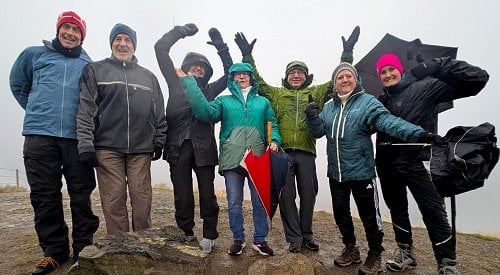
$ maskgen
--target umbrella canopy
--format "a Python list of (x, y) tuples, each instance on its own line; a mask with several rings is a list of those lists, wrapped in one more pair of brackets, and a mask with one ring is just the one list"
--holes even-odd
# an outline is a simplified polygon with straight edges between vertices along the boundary
[(292, 157), (287, 154), (283, 151), (275, 152), (267, 148), (264, 154), (260, 155), (255, 155), (252, 150), (248, 150), (245, 155), (240, 164), (247, 172), (256, 189), (257, 192), (269, 218), (272, 219), (277, 209), (279, 202), (281, 190), (285, 184), (286, 176), (292, 160)]
[[(423, 59), (427, 59), (439, 57), (448, 57), (456, 58), (457, 54), (458, 48), (452, 47), (424, 44), (418, 38), (412, 41), (406, 41), (388, 33), (387, 33), (377, 45), (364, 57), (358, 62), (355, 66), (361, 78), (363, 86), (367, 92), (372, 94), (377, 97), (383, 93), (383, 87), (376, 73), (376, 63), (380, 56), (385, 53), (393, 53), (399, 56), (401, 62), (404, 68), (406, 74), (411, 74), (410, 69), (419, 63), (416, 59), (417, 52), (418, 54), (419, 52)], [(438, 111), (441, 112), (453, 107), (453, 101), (442, 103), (438, 106)]]
[(478, 126), (471, 127), (458, 126), (450, 129), (444, 137), (445, 145), (432, 145), (432, 156), (430, 164), (430, 170), (433, 182), (442, 197), (452, 196), (472, 190), (483, 186), (485, 181), (498, 161), (499, 157), (499, 150), (496, 145), (497, 139), (495, 136), (495, 127), (489, 123), (484, 123)]
[(270, 161), (271, 157), (269, 148), (267, 148), (264, 154), (260, 155), (254, 155), (253, 150), (248, 150), (245, 155), (240, 164), (248, 173), (249, 176), (254, 185), (256, 190), (263, 205), (269, 218), (272, 219), (271, 212), (271, 166)]
[(274, 216), (280, 201), (281, 191), (285, 184), (287, 175), (289, 168), (292, 163), (293, 158), (282, 150), (278, 152), (271, 151), (271, 204), (270, 208), (271, 214), (270, 219)]

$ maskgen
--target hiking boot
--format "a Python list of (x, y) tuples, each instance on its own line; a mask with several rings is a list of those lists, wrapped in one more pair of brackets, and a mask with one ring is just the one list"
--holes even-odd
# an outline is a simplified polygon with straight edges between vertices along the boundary
[(318, 251), (320, 247), (313, 239), (309, 240), (304, 240), (303, 243), (306, 248), (313, 251)]
[(413, 254), (413, 249), (411, 245), (409, 245), (398, 243), (398, 248), (396, 248), (392, 254), (388, 259), (386, 263), (386, 266), (389, 270), (398, 272), (403, 271), (406, 269), (412, 269), (416, 268), (417, 264)]
[(300, 253), (302, 250), (302, 243), (290, 243), (289, 248), (288, 247), (289, 252), (294, 253)]
[(236, 256), (241, 254), (245, 246), (245, 242), (241, 240), (234, 240), (232, 245), (231, 246), (228, 250), (227, 252), (228, 254)]
[(35, 269), (32, 271), (32, 275), (36, 275), (47, 274), (59, 268), (61, 264), (62, 264), (67, 260), (67, 256), (66, 258), (57, 259), (54, 257), (48, 256), (46, 256), (40, 260), (36, 265)]
[(193, 235), (185, 235), (185, 242), (190, 243), (196, 242), (197, 240), (197, 238)]
[(258, 252), (262, 255), (269, 256), (273, 256), (274, 252), (273, 251), (268, 245), (266, 241), (265, 241), (258, 243), (257, 243), (254, 241), (252, 246), (254, 250)]
[(215, 240), (204, 238), (199, 242), (199, 243), (201, 247), (203, 252), (207, 254), (211, 253), (212, 249), (213, 248), (215, 244)]
[(460, 274), (456, 268), (456, 260), (453, 260), (448, 258), (444, 258), (440, 261), (442, 262), (438, 264), (438, 269), (439, 275), (458, 275)]
[(354, 263), (361, 263), (360, 252), (358, 247), (354, 245), (350, 244), (347, 244), (343, 250), (342, 254), (338, 256), (334, 259), (334, 263), (339, 266), (346, 267)]
[(372, 251), (369, 251), (364, 263), (363, 264), (360, 268), (358, 272), (360, 274), (378, 274), (381, 270), (381, 255)]

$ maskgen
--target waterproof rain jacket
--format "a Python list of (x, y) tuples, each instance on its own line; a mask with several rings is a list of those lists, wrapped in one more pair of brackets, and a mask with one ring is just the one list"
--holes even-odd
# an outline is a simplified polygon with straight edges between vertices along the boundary
[[(267, 145), (266, 136), (267, 129), (266, 125), (269, 120), (272, 124), (272, 142), (279, 146), (281, 145), (281, 138), (276, 118), (269, 100), (257, 94), (257, 85), (252, 87), (245, 101), (238, 83), (231, 78), (227, 81), (227, 86), (232, 95), (221, 95), (213, 101), (208, 102), (197, 85), (193, 76), (181, 78), (188, 101), (192, 105), (194, 114), (199, 119), (211, 123), (221, 121), (221, 128), (219, 138), (220, 143), (219, 170), (221, 174), (226, 170), (233, 169), (238, 167), (247, 149), (252, 149), (256, 155), (263, 154)], [(238, 63), (232, 66), (230, 71), (247, 71), (251, 66), (247, 64)], [(257, 82), (251, 72), (252, 84)]]
[(327, 173), (329, 178), (339, 182), (357, 181), (375, 178), (375, 165), (371, 135), (377, 130), (407, 141), (416, 141), (426, 133), (422, 127), (414, 125), (394, 116), (373, 96), (357, 88), (349, 97), (343, 107), (337, 94), (333, 94), (333, 100), (327, 103), (319, 116), (314, 119), (308, 119), (309, 126), (313, 136), (319, 138), (326, 135), (327, 143), (328, 169)]
[(10, 74), (10, 84), (11, 90), (16, 100), (25, 111), (22, 135), (39, 135), (77, 139), (76, 129), (77, 131), (76, 119), (80, 94), (80, 78), (83, 67), (92, 61), (83, 48), (79, 58), (69, 58), (56, 51), (51, 42), (44, 40), (44, 46), (29, 47), (23, 51), (15, 61)]
[[(168, 32), (159, 39), (155, 45), (155, 52), (160, 69), (167, 83), (169, 92), (166, 110), (166, 117), (168, 125), (167, 135), (167, 139), (163, 156), (170, 164), (177, 164), (182, 143), (187, 138), (191, 139), (194, 152), (195, 161), (197, 166), (217, 165), (217, 146), (214, 133), (214, 127), (213, 123), (209, 123), (198, 120), (193, 114), (191, 107), (185, 96), (181, 82), (175, 71), (173, 62), (169, 55), (171, 47), (178, 41), (179, 37), (174, 31)], [(224, 75), (215, 81), (208, 84), (208, 82), (213, 73), (213, 69), (207, 58), (200, 54), (191, 52), (186, 55), (183, 61), (181, 68), (187, 73), (191, 64), (198, 63), (205, 63), (206, 69), (205, 77), (197, 80), (198, 85), (208, 101), (214, 100), (227, 86), (227, 77), (229, 68), (233, 63), (232, 59), (227, 48), (218, 52), (224, 68)]]
[[(307, 124), (305, 112), (305, 106), (309, 103), (308, 96), (312, 95), (314, 101), (318, 104), (321, 110), (328, 99), (328, 93), (332, 91), (333, 84), (330, 80), (320, 85), (310, 86), (313, 79), (313, 74), (308, 75), (303, 85), (298, 89), (293, 89), (286, 80), (286, 75), (282, 82), (283, 87), (275, 87), (270, 85), (262, 78), (255, 65), (254, 58), (250, 55), (243, 57), (243, 61), (251, 64), (255, 69), (255, 76), (259, 84), (259, 94), (269, 99), (271, 102), (277, 118), (279, 122), (280, 131), (283, 141), (283, 149), (288, 149), (301, 150), (316, 155), (316, 141), (309, 131)], [(342, 52), (341, 61), (351, 63), (353, 62), (352, 52)]]
[[(478, 94), (486, 84), (489, 78), (488, 73), (480, 68), (469, 64), (465, 62), (446, 57), (433, 59), (437, 62), (439, 67), (434, 76), (418, 81), (412, 76), (405, 74), (400, 82), (393, 86), (384, 89), (384, 94), (379, 98), (382, 102), (392, 114), (414, 124), (422, 126), (426, 130), (430, 132), (436, 133), (438, 116), (437, 107), (439, 103), (445, 102)], [(417, 146), (412, 147), (404, 146), (380, 146), (380, 144), (388, 143), (403, 143), (401, 140), (379, 132), (377, 135), (377, 160), (399, 165), (403, 165), (424, 160), (429, 160), (430, 156), (428, 150), (422, 150)]]
[(78, 147), (79, 153), (92, 152), (98, 149), (103, 149), (117, 152), (134, 154), (141, 153), (153, 152), (154, 147), (163, 147), (165, 143), (167, 126), (165, 118), (164, 99), (157, 79), (153, 73), (139, 65), (136, 56), (129, 62), (123, 62), (113, 57), (89, 64), (84, 69), (82, 75), (80, 106), (77, 118), (78, 128)]

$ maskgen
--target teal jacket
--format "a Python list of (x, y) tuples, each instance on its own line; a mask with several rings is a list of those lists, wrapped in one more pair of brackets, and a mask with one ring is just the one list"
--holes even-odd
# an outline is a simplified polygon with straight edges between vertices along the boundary
[(256, 155), (263, 154), (267, 146), (267, 122), (270, 121), (272, 125), (271, 138), (272, 136), (272, 142), (281, 147), (281, 138), (276, 117), (269, 100), (257, 94), (258, 87), (254, 85), (249, 92), (246, 103), (238, 83), (233, 80), (232, 73), (238, 71), (251, 71), (252, 84), (257, 83), (252, 72), (253, 68), (248, 64), (241, 63), (237, 63), (230, 67), (230, 75), (227, 86), (232, 95), (226, 95), (220, 96), (213, 101), (208, 102), (199, 88), (194, 77), (190, 76), (181, 79), (186, 96), (191, 105), (196, 118), (202, 121), (210, 123), (215, 123), (221, 120), (221, 127), (219, 137), (220, 152), (219, 157), (219, 172), (235, 168), (239, 165), (247, 149), (252, 149)]
[(422, 127), (412, 124), (398, 117), (393, 116), (375, 97), (360, 90), (354, 90), (343, 107), (335, 93), (333, 100), (327, 103), (318, 117), (308, 121), (311, 132), (318, 139), (326, 134), (327, 142), (328, 170), (328, 177), (339, 182), (371, 179), (375, 178), (375, 168), (374, 153), (371, 136), (376, 131), (383, 132), (405, 141), (416, 142), (426, 133)]
[[(273, 107), (279, 122), (280, 133), (283, 139), (283, 143), (282, 148), (287, 149), (302, 150), (316, 155), (316, 140), (310, 133), (308, 129), (305, 112), (305, 108), (308, 103), (308, 98), (311, 94), (314, 101), (319, 104), (320, 110), (329, 98), (328, 94), (333, 88), (332, 82), (328, 81), (322, 84), (311, 86), (313, 75), (309, 74), (303, 85), (298, 89), (293, 89), (286, 81), (286, 75), (282, 82), (283, 87), (275, 87), (268, 84), (261, 76), (255, 66), (255, 62), (252, 56), (243, 56), (243, 62), (249, 63), (255, 67), (255, 76), (259, 85), (259, 94), (269, 99)], [(343, 52), (340, 60), (351, 63), (353, 62), (352, 52)]]

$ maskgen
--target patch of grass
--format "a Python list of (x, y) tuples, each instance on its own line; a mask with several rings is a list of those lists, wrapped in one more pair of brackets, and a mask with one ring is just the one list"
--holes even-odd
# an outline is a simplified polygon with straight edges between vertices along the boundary
[(8, 185), (0, 187), (0, 193), (4, 193), (21, 192), (25, 192), (28, 190), (24, 187), (20, 187)]
[(492, 241), (500, 241), (500, 233), (484, 233), (478, 232), (480, 233), (474, 233), (470, 234), (470, 235), (483, 240)]

